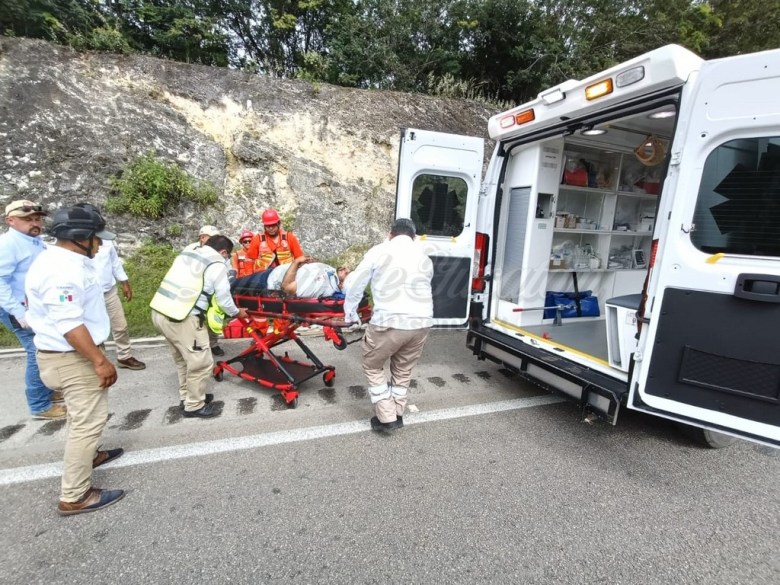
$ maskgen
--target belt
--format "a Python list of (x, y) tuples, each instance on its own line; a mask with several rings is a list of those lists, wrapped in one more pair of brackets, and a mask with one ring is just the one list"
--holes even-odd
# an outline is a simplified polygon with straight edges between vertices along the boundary
[[(75, 351), (76, 350), (60, 351), (41, 349), (37, 349), (37, 352), (45, 354), (63, 354), (74, 353)], [(100, 350), (105, 350), (105, 344), (101, 344), (97, 346)]]

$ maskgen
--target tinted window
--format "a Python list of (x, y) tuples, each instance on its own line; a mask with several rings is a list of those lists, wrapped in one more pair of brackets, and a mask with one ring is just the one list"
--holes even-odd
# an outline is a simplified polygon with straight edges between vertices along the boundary
[(710, 154), (705, 164), (694, 217), (695, 229), (691, 235), (692, 243), (703, 252), (712, 253), (718, 252), (747, 255), (780, 256), (780, 137), (733, 140), (725, 143)]
[(412, 195), (411, 218), (415, 223), (418, 235), (425, 234), (435, 236), (457, 236), (463, 231), (467, 188), (466, 182), (461, 178), (430, 175), (421, 175), (414, 180)]

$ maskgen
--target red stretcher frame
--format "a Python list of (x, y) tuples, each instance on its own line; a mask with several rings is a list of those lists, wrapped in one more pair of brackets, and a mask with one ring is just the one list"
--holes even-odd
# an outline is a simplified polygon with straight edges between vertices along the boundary
[[(332, 342), (337, 349), (342, 350), (349, 345), (342, 333), (342, 329), (354, 325), (344, 321), (343, 298), (314, 298), (287, 297), (278, 291), (268, 291), (262, 295), (235, 294), (234, 299), (238, 307), (245, 308), (252, 318), (274, 319), (274, 326), (262, 334), (254, 325), (254, 319), (242, 320), (244, 330), (252, 340), (250, 346), (231, 359), (219, 361), (214, 365), (213, 376), (216, 381), (222, 381), (225, 372), (279, 391), (288, 408), (296, 408), (298, 403), (298, 388), (300, 384), (321, 374), (326, 387), (333, 387), (336, 374), (335, 366), (325, 365), (297, 334), (295, 330), (304, 325), (321, 325), (326, 339)], [(309, 362), (294, 360), (286, 351), (282, 357), (273, 350), (288, 341), (293, 341), (305, 354)], [(359, 305), (358, 313), (362, 322), (367, 322), (371, 316), (371, 309), (365, 297)]]

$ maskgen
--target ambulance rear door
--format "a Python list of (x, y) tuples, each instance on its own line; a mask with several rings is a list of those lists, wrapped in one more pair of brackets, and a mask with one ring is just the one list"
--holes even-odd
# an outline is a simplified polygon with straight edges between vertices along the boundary
[(466, 327), (469, 309), (476, 229), (477, 208), (484, 154), (484, 139), (412, 129), (402, 129), (400, 144), (395, 216), (410, 218), (414, 221), (418, 236), (416, 240), (433, 262), (433, 273), (434, 327)]
[(670, 173), (663, 188), (655, 254), (651, 261), (647, 306), (630, 384), (629, 407), (645, 412), (780, 447), (780, 233), (780, 50), (705, 62), (683, 90), (677, 134), (671, 147)]

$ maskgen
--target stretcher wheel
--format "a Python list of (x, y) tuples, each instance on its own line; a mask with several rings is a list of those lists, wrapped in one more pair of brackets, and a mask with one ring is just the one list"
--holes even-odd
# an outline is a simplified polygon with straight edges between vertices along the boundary
[(323, 375), (323, 381), (326, 387), (333, 387), (335, 383), (335, 372), (331, 371), (329, 371), (324, 374)]
[(292, 400), (292, 401), (288, 403), (288, 407), (291, 409), (296, 409), (298, 405), (298, 399), (297, 397)]
[(334, 347), (339, 350), (342, 350), (346, 348), (348, 344), (345, 338), (339, 333), (338, 335), (337, 333), (338, 340), (334, 341), (333, 342)]
[(222, 382), (224, 377), (224, 372), (221, 368), (220, 370), (216, 372), (213, 376), (216, 381), (218, 382)]

